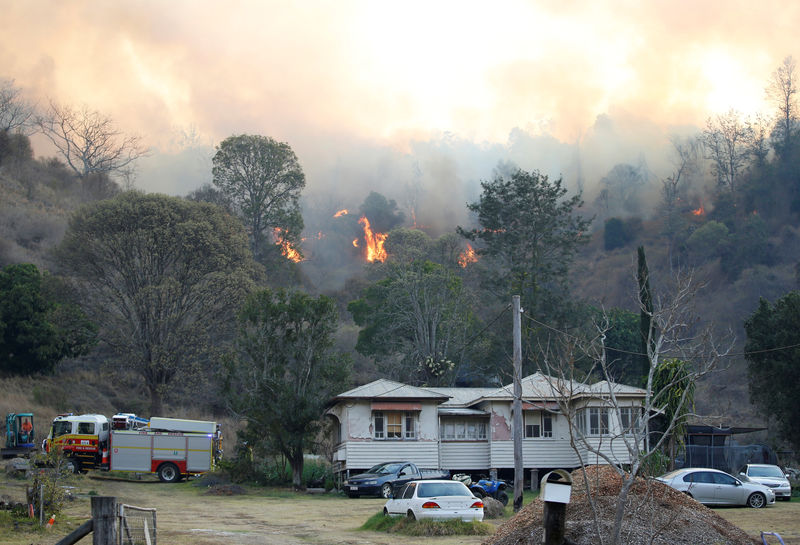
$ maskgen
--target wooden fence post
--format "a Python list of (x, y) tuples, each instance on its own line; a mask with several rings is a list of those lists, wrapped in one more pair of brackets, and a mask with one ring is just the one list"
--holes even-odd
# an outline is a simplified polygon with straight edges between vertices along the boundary
[(101, 496), (92, 496), (91, 502), (93, 525), (93, 545), (118, 545), (117, 520), (117, 506), (115, 497)]

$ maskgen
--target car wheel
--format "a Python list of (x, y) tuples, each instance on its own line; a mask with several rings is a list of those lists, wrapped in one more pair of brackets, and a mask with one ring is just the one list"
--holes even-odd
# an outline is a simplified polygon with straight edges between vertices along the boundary
[(688, 496), (689, 498), (693, 498), (692, 494), (691, 493), (687, 491), (688, 492), (684, 492), (684, 494)]
[(388, 499), (392, 497), (392, 488), (391, 484), (387, 483), (386, 483), (382, 485), (381, 490), (381, 495), (384, 499)]
[(412, 510), (408, 510), (407, 514), (407, 518), (412, 521), (416, 521), (416, 518)]
[(757, 492), (752, 494), (748, 497), (747, 504), (749, 507), (756, 508), (761, 508), (765, 507), (766, 503), (766, 497), (761, 492)]
[(388, 510), (384, 507), (383, 511), (383, 515), (386, 516), (388, 516), (389, 515)]
[(503, 506), (506, 506), (509, 500), (508, 496), (505, 491), (500, 491), (497, 495), (496, 499), (501, 502)]
[(158, 476), (161, 481), (167, 483), (172, 483), (177, 482), (180, 478), (180, 474), (178, 469), (176, 465), (172, 463), (163, 463), (158, 469)]

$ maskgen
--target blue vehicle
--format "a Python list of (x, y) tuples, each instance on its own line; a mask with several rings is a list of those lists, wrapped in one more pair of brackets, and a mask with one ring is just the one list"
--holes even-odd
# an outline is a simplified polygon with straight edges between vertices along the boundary
[(369, 469), (364, 473), (352, 476), (344, 483), (344, 489), (350, 498), (356, 498), (363, 495), (378, 495), (387, 499), (392, 497), (395, 488), (413, 480), (430, 479), (447, 479), (450, 474), (439, 470), (423, 469), (408, 461), (398, 461), (379, 464)]
[(453, 476), (453, 480), (458, 480), (464, 483), (477, 498), (490, 497), (499, 501), (505, 506), (508, 502), (508, 496), (506, 490), (508, 486), (506, 482), (502, 480), (493, 480), (487, 479), (483, 476), (475, 483), (470, 476), (465, 474), (458, 474)]

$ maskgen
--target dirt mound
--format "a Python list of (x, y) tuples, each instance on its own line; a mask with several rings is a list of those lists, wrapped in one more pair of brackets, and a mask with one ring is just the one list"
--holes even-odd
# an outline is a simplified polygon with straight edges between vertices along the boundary
[[(636, 479), (627, 501), (621, 536), (623, 543), (663, 545), (679, 544), (692, 545), (751, 545), (759, 543), (743, 531), (693, 499), (657, 481), (650, 479)], [(580, 469), (572, 473), (573, 484), (571, 500), (566, 509), (566, 538), (577, 545), (595, 545), (598, 541), (598, 527), (604, 543), (609, 541), (613, 527), (617, 498), (622, 482), (621, 477), (609, 466), (592, 466), (586, 468), (586, 479)], [(537, 498), (499, 528), (492, 537), (484, 541), (482, 545), (540, 545), (543, 541), (543, 502)], [(597, 512), (596, 525), (594, 511), (585, 492), (585, 481), (589, 486)]]

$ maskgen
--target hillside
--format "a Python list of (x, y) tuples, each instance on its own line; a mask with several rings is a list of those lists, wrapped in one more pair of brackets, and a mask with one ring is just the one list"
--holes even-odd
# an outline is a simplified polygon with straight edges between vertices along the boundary
[[(694, 267), (696, 280), (706, 285), (694, 303), (702, 321), (713, 325), (720, 337), (729, 331), (735, 340), (729, 357), (718, 371), (704, 379), (696, 398), (696, 410), (709, 424), (761, 426), (766, 424), (749, 403), (745, 361), (741, 355), (744, 342), (743, 322), (755, 309), (760, 297), (773, 300), (796, 287), (794, 256), (800, 255), (800, 231), (789, 224), (768, 231), (769, 247), (781, 249), (769, 263), (743, 264), (739, 273), (732, 277), (722, 255), (701, 258), (689, 251), (683, 252), (681, 267)], [(56, 161), (19, 157), (0, 166), (0, 266), (28, 261), (50, 271), (56, 268), (48, 253), (62, 238), (71, 211), (83, 203), (113, 195), (119, 189), (106, 178), (79, 181)], [(591, 240), (580, 252), (572, 270), (573, 296), (600, 307), (615, 307), (638, 311), (634, 302), (636, 246), (645, 246), (654, 291), (659, 291), (667, 286), (673, 272), (660, 220), (645, 220), (632, 238), (621, 247), (605, 250), (603, 226), (596, 222)], [(144, 409), (143, 393), (134, 391), (119, 392), (107, 379), (103, 380), (92, 370), (102, 367), (94, 354), (77, 365), (63, 364), (59, 373), (65, 380), (44, 379), (35, 388), (32, 382), (6, 382), (8, 388), (18, 385), (20, 398), (9, 396), (9, 410), (20, 408), (11, 406), (33, 403), (36, 410), (47, 416), (66, 409), (108, 412), (119, 410)], [(344, 309), (348, 301), (358, 293), (356, 287), (363, 284), (358, 271), (348, 281), (348, 288), (337, 292), (343, 321), (338, 346), (351, 352), (356, 339), (355, 327)], [(373, 377), (376, 371), (366, 359), (356, 355), (356, 380)], [(709, 219), (692, 215), (684, 211), (689, 234), (704, 226)], [(336, 273), (320, 269), (307, 278), (322, 278)], [(192, 393), (185, 397), (178, 396), (173, 402), (191, 404)], [(80, 385), (100, 384), (98, 392)], [(44, 391), (60, 385), (56, 396)], [(208, 404), (197, 409), (203, 413), (211, 408)], [(130, 388), (130, 383), (117, 382), (121, 388)], [(215, 397), (210, 388), (207, 399)], [(76, 385), (65, 389), (64, 384)]]

